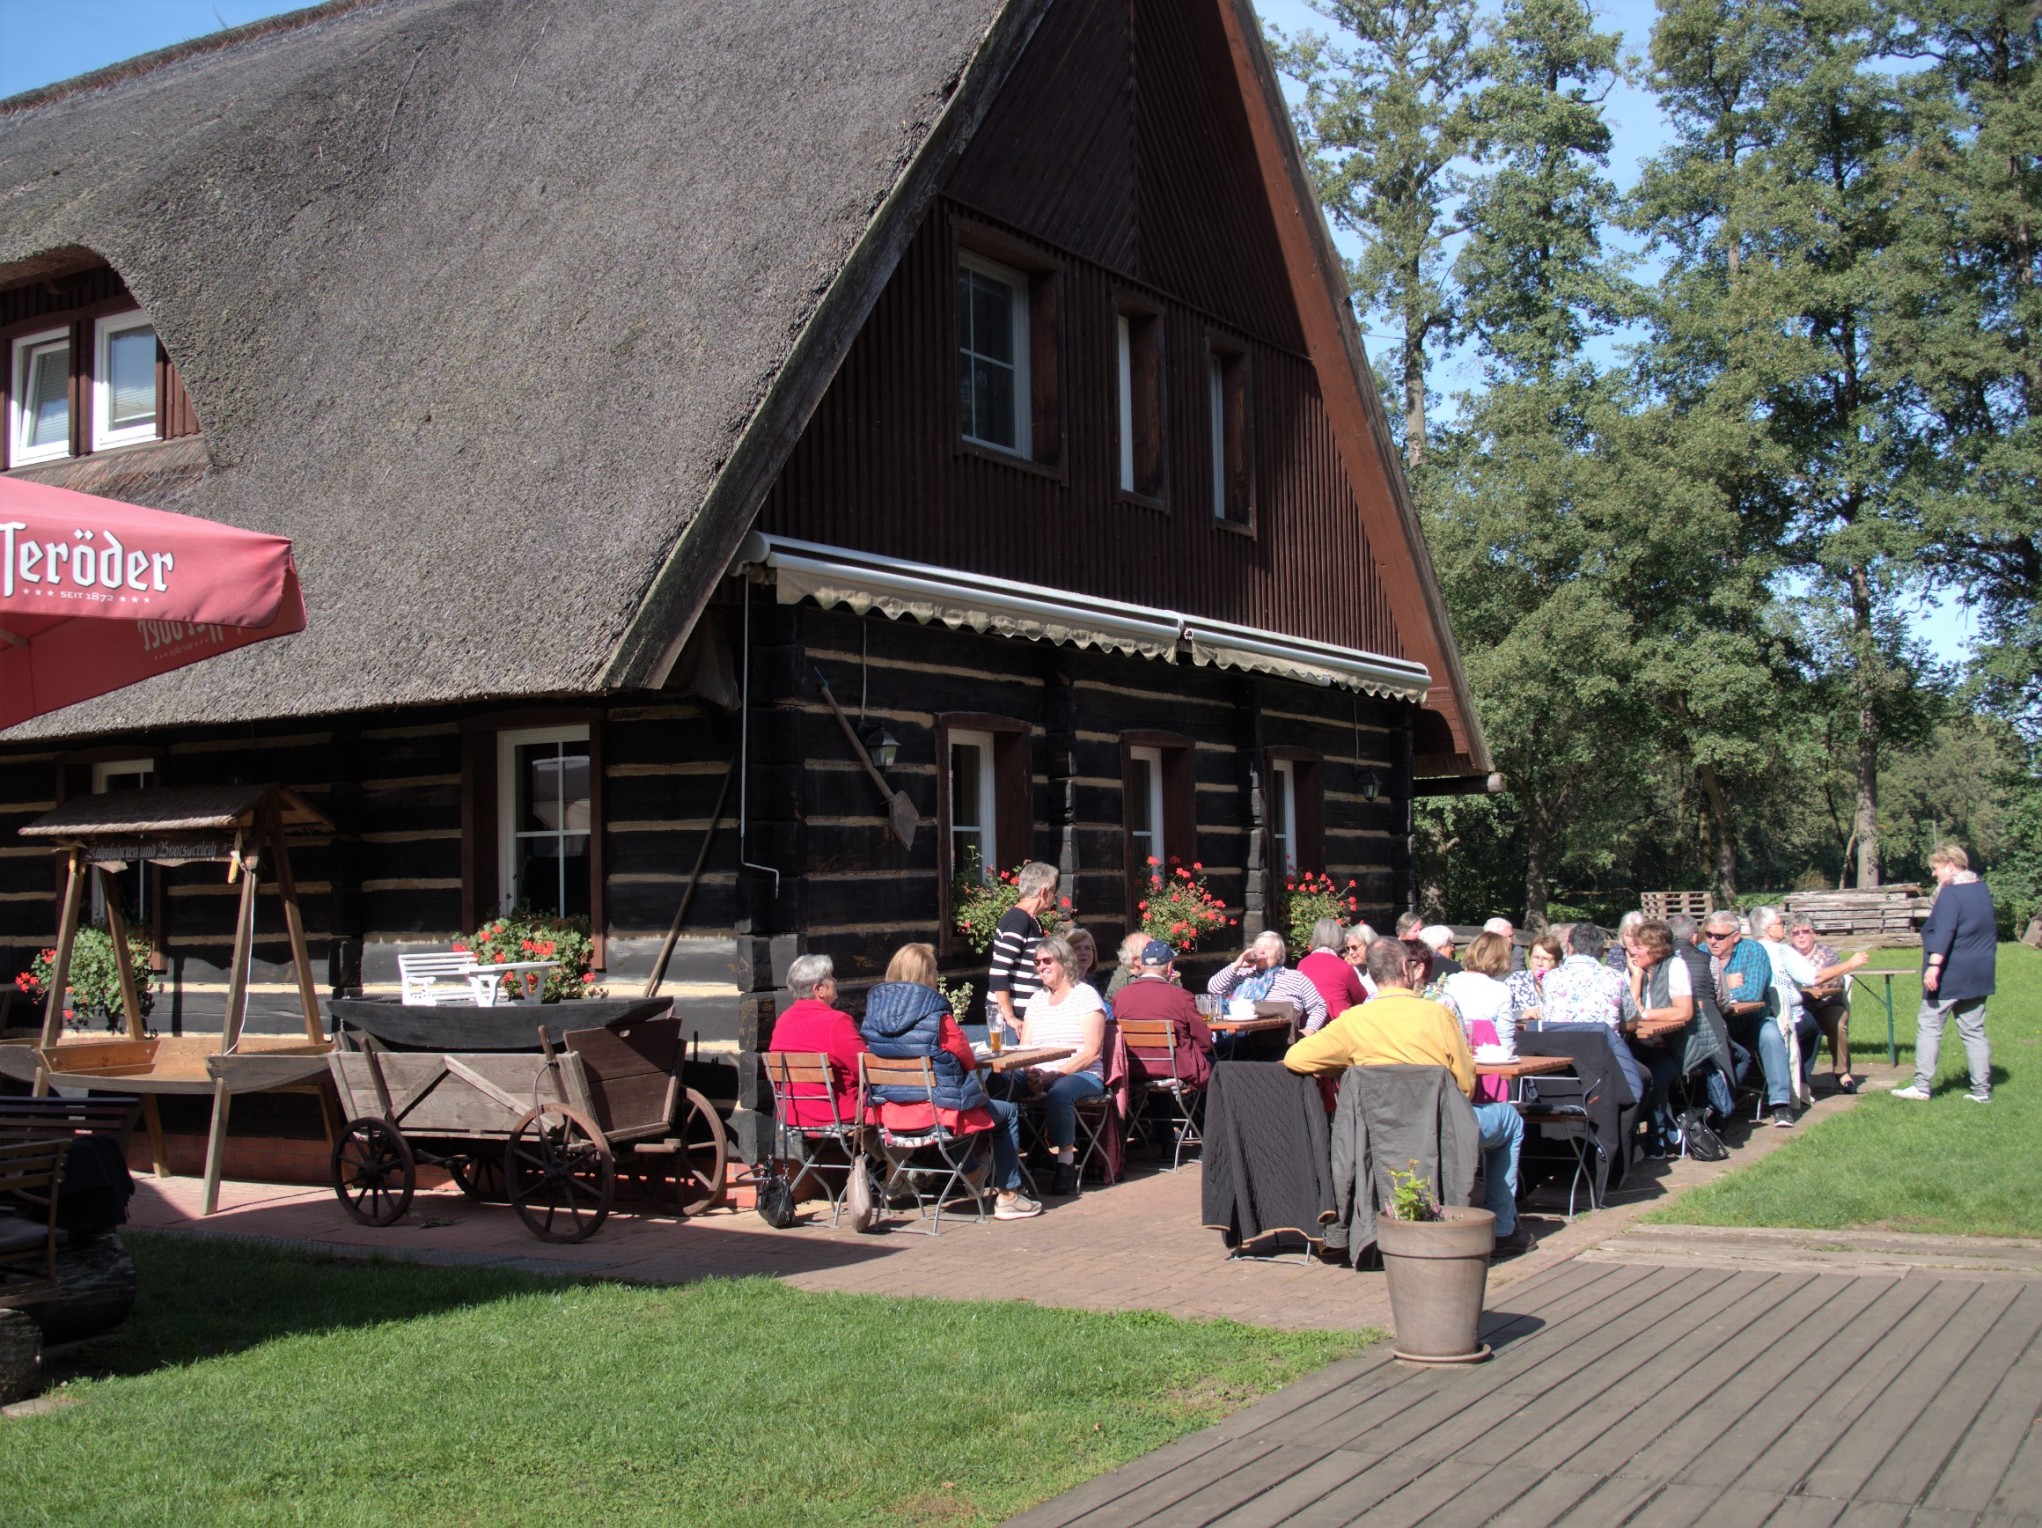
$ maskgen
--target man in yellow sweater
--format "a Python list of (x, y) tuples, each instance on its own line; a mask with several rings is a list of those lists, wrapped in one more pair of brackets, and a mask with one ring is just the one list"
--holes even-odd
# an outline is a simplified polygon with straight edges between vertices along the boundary
[[(1378, 990), (1374, 999), (1346, 1010), (1315, 1033), (1299, 1039), (1284, 1055), (1284, 1066), (1301, 1074), (1337, 1074), (1352, 1066), (1404, 1064), (1442, 1066), (1451, 1071), (1463, 1094), (1472, 1096), (1476, 1081), (1473, 1059), (1459, 1020), (1444, 1005), (1421, 997), (1411, 989), (1407, 953), (1400, 941), (1380, 937), (1369, 946), (1366, 967)], [(1515, 1198), (1524, 1121), (1509, 1103), (1474, 1104), (1484, 1155), (1485, 1206), (1495, 1215), (1497, 1257), (1527, 1252), (1534, 1242), (1528, 1229), (1517, 1226)]]

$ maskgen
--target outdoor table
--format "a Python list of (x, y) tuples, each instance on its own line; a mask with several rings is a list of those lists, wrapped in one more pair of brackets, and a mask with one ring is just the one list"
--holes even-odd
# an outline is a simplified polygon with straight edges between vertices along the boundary
[(1570, 1071), (1573, 1066), (1572, 1060), (1564, 1056), (1522, 1055), (1508, 1061), (1477, 1061), (1474, 1066), (1478, 1076), (1492, 1076), (1515, 1080), (1528, 1076), (1554, 1074)]
[[(477, 964), (461, 972), (468, 979), (477, 1006), (486, 1007), (537, 1000), (544, 993), (543, 981), (537, 991), (527, 994), (524, 973), (549, 971), (561, 963), (555, 960)], [(506, 975), (517, 976), (515, 995), (505, 992), (501, 980)]]
[(1678, 1033), (1687, 1028), (1691, 1020), (1670, 1019), (1636, 1020), (1628, 1032), (1632, 1037), (1641, 1041), (1650, 1042)]
[(1255, 1018), (1237, 1020), (1217, 1015), (1207, 1020), (1208, 1028), (1215, 1033), (1254, 1033), (1289, 1029), (1293, 1023), (1292, 1018), (1257, 1014)]
[(1075, 1054), (1071, 1048), (1047, 1046), (1021, 1047), (1008, 1047), (999, 1056), (975, 1053), (979, 1066), (996, 1073), (1003, 1073), (1065, 1059)]

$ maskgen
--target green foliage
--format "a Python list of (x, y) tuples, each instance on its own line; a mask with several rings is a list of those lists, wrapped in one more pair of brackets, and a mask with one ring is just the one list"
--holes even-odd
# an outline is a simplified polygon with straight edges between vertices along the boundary
[(1420, 1163), (1412, 1158), (1406, 1170), (1390, 1169), (1392, 1191), (1384, 1210), (1391, 1218), (1404, 1222), (1437, 1222), (1446, 1218), (1431, 1189), (1429, 1180), (1420, 1171)]
[(1167, 867), (1153, 856), (1148, 859), (1148, 878), (1143, 897), (1138, 901), (1136, 931), (1167, 942), (1180, 954), (1194, 950), (1205, 936), (1235, 924), (1238, 920), (1228, 913), (1225, 901), (1215, 896), (1208, 886), (1202, 862), (1187, 867), (1172, 860)]
[[(72, 1029), (87, 1029), (96, 1024), (110, 1031), (124, 1030), (126, 1021), (114, 944), (108, 929), (85, 925), (77, 930), (67, 973), (64, 1021)], [(145, 931), (131, 927), (128, 937), (130, 967), (137, 992), (139, 1011), (145, 1019), (154, 1007), (149, 941)], [(54, 971), (57, 952), (54, 948), (39, 951), (28, 971), (16, 977), (16, 986), (30, 1001), (39, 1004), (45, 1000)]]
[[(1019, 902), (1018, 879), (1021, 866), (989, 876), (972, 854), (953, 881), (951, 903), (953, 927), (977, 953), (984, 954), (990, 950), (1000, 919)], [(1068, 897), (1063, 897), (1037, 915), (1045, 933), (1055, 933), (1070, 905)]]
[[(114, 1525), (162, 1522), (478, 1523), (779, 1525), (789, 1522), (993, 1524), (1218, 1418), (1250, 1399), (1376, 1340), (1379, 1332), (1281, 1332), (1139, 1312), (1080, 1312), (1032, 1305), (805, 1293), (769, 1280), (706, 1279), (677, 1288), (570, 1282), (493, 1268), (450, 1268), (319, 1258), (248, 1245), (133, 1235), (140, 1301), (123, 1329), (71, 1357), (108, 1376), (67, 1385), (51, 1414), (7, 1420), (0, 1483), (9, 1521)], [(872, 1354), (886, 1350), (886, 1403), (875, 1405)], [(561, 1404), (535, 1401), (534, 1376)]]
[[(480, 963), (489, 964), (551, 960), (559, 963), (544, 974), (543, 1002), (603, 996), (605, 992), (589, 983), (594, 950), (586, 917), (562, 918), (522, 908), (491, 921), (464, 942), (455, 942), (454, 950), (472, 950)], [(528, 991), (537, 985), (540, 973), (507, 973), (502, 979), (506, 986), (522, 979)]]
[(1352, 925), (1360, 917), (1356, 883), (1351, 879), (1343, 886), (1337, 886), (1325, 872), (1305, 871), (1286, 877), (1284, 911), (1292, 963), (1311, 951), (1314, 929), (1322, 919), (1333, 918), (1344, 926)]

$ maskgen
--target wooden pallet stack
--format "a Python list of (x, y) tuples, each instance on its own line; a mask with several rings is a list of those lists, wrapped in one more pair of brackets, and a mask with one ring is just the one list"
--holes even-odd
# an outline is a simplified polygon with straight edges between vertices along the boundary
[(1661, 921), (1678, 914), (1686, 914), (1704, 920), (1714, 909), (1713, 893), (1706, 891), (1648, 891), (1640, 894), (1641, 909), (1647, 919)]
[(1919, 926), (1928, 916), (1930, 901), (1917, 883), (1900, 883), (1873, 888), (1791, 893), (1784, 904), (1789, 915), (1806, 913), (1823, 941), (1852, 940), (1874, 941), (1884, 945), (1919, 944)]

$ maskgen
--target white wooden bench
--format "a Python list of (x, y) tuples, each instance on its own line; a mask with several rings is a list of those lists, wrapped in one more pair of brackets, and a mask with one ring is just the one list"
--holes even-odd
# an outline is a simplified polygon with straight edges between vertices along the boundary
[(472, 1005), (477, 1001), (472, 978), (477, 961), (473, 953), (462, 951), (432, 951), (398, 954), (402, 989), (402, 1003), (416, 1006), (438, 1006), (444, 1004)]

